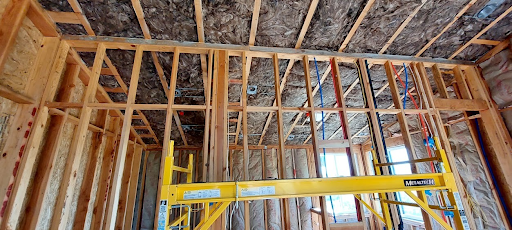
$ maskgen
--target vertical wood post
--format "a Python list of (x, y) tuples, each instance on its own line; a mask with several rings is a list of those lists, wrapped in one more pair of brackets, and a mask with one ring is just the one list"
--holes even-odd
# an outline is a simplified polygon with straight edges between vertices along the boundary
[(30, 0), (10, 0), (5, 9), (1, 18), (0, 25), (0, 73), (2, 73), (5, 64), (8, 57), (9, 56), (14, 45), (20, 28), (27, 13), (30, 6)]
[(111, 176), (114, 169), (114, 164), (117, 154), (118, 140), (117, 140), (120, 133), (120, 118), (116, 117), (111, 118), (109, 125), (109, 130), (115, 134), (112, 136), (108, 136), (106, 142), (106, 146), (104, 152), (100, 177), (94, 207), (94, 211), (92, 216), (91, 225), (91, 229), (96, 229), (101, 230), (103, 226), (108, 196), (109, 192), (110, 182)]
[(154, 228), (158, 228), (158, 221), (159, 205), (161, 194), (161, 187), (163, 179), (164, 171), (165, 159), (170, 148), (170, 142), (172, 126), (173, 112), (173, 108), (175, 97), (175, 93), (177, 78), (180, 53), (179, 49), (175, 48), (173, 55), (173, 60), (171, 73), (170, 86), (168, 93), (168, 101), (166, 113), (165, 130), (163, 144), (163, 146), (160, 163), (159, 182), (157, 192), (157, 202), (154, 221)]
[[(16, 118), (13, 124), (17, 126), (8, 138), (3, 152), (5, 155), (1, 162), (0, 167), (7, 170), (13, 168), (12, 175), (4, 177), (1, 181), (1, 185), (6, 185), (5, 196), (9, 202), (3, 204), (2, 209), (6, 211), (1, 213), (2, 218), (2, 226), (8, 228), (14, 228), (22, 214), (22, 208), (23, 202), (28, 191), (30, 182), (41, 143), (49, 115), (49, 111), (45, 104), (47, 100), (53, 100), (56, 93), (58, 85), (65, 63), (69, 46), (55, 38), (44, 38), (42, 47), (39, 51), (36, 61), (36, 65), (31, 74), (32, 85), (27, 86), (27, 91), (30, 96), (34, 95), (39, 105), (24, 105), (19, 107), (16, 114)], [(7, 213), (7, 219), (2, 216)], [(54, 50), (55, 46), (59, 48)], [(26, 135), (30, 132), (30, 136)]]
[(137, 46), (130, 82), (130, 86), (128, 94), (127, 105), (124, 116), (123, 125), (121, 133), (121, 138), (119, 144), (119, 148), (115, 172), (112, 183), (112, 193), (109, 199), (109, 205), (106, 217), (106, 229), (114, 230), (117, 217), (118, 202), (120, 194), (123, 170), (126, 160), (126, 155), (130, 133), (133, 113), (134, 110), (132, 106), (135, 102), (136, 93), (138, 84), (141, 65), (143, 54), (143, 46)]
[[(406, 148), (409, 160), (416, 160), (416, 155), (412, 141), (410, 131), (408, 127), (408, 123), (401, 100), (397, 85), (392, 68), (391, 62), (387, 61), (384, 65), (386, 72), (392, 97), (393, 103), (396, 109), (402, 110), (397, 114), (397, 118), (404, 141), (405, 148)], [(426, 229), (432, 229), (430, 217), (428, 213), (422, 210), (422, 215), (424, 223)], [(425, 202), (428, 202), (424, 191), (417, 191), (417, 194), (420, 199)], [(417, 166), (414, 163), (410, 164), (412, 173), (418, 173)], [(405, 97), (407, 97), (407, 92), (404, 92)]]
[[(321, 160), (320, 153), (317, 141), (318, 136), (317, 134), (315, 117), (314, 100), (309, 69), (309, 61), (308, 56), (304, 56), (303, 59), (304, 71), (308, 102), (306, 103), (310, 109), (310, 125), (312, 138), (311, 138), (313, 145), (313, 152), (315, 171), (316, 177), (321, 178), (323, 174), (322, 175), (321, 168)], [(330, 230), (329, 223), (329, 219), (327, 211), (326, 206), (325, 196), (320, 196), (319, 198), (320, 202), (320, 206), (322, 214), (322, 228), (325, 230)], [(317, 83), (320, 84), (320, 82)]]

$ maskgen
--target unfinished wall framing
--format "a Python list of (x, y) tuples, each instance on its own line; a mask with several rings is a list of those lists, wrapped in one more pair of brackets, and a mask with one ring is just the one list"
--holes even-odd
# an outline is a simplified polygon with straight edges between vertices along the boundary
[[(176, 165), (185, 168), (193, 156), (193, 182), (204, 182), (205, 187), (221, 182), (261, 181), (271, 184), (276, 178), (292, 185), (299, 181), (310, 182), (326, 176), (325, 149), (331, 154), (346, 154), (349, 164), (350, 178), (379, 175), (387, 179), (391, 165), (386, 148), (399, 145), (406, 146), (413, 173), (434, 175), (447, 183), (439, 188), (448, 190), (451, 204), (455, 203), (453, 192), (459, 190), (463, 207), (457, 204), (454, 223), (441, 222), (442, 203), (419, 190), (414, 204), (398, 201), (393, 189), (361, 190), (354, 195), (356, 212), (343, 223), (333, 223), (337, 216), (328, 212), (328, 192), (316, 190), (316, 195), (294, 192), (274, 197), (234, 200), (224, 193), (212, 213), (226, 211), (215, 221), (205, 222), (206, 202), (190, 202), (199, 212), (193, 213), (190, 224), (201, 229), (210, 224), (217, 230), (229, 225), (236, 229), (379, 229), (403, 226), (397, 206), (402, 205), (422, 206), (423, 227), (428, 229), (449, 228), (465, 229), (457, 210), (464, 209), (470, 229), (510, 227), (505, 207), (512, 208), (512, 173), (506, 162), (512, 163), (510, 136), (474, 62), (454, 60), (469, 45), (482, 44), (502, 47), (501, 43), (480, 38), (512, 10), (505, 7), (495, 19), (446, 59), (420, 57), (467, 10), (477, 1), (470, 1), (441, 33), (432, 39), (414, 57), (384, 54), (393, 42), (426, 3), (418, 5), (403, 21), (378, 54), (341, 53), (345, 49), (355, 49), (352, 37), (362, 37), (359, 25), (371, 23), (363, 20), (375, 1), (368, 1), (345, 36), (339, 52), (300, 49), (303, 42), (309, 48), (330, 46), (311, 42), (312, 37), (306, 33), (318, 6), (326, 3), (313, 0), (301, 10), (304, 21), (294, 34), (299, 37), (294, 45), (287, 41), (280, 48), (257, 46), (269, 42), (256, 36), (266, 33), (264, 27), (257, 31), (261, 1), (255, 1), (248, 44), (213, 44), (211, 34), (204, 37), (202, 1), (194, 1), (198, 37), (197, 42), (152, 39), (140, 1), (131, 1), (143, 38), (96, 36), (78, 1), (69, 0), (73, 12), (46, 11), (36, 2), (29, 0), (8, 1), (0, 26), (0, 69), (3, 73), (0, 91), (2, 112), (9, 114), (2, 125), (0, 145), (3, 152), (0, 165), (12, 174), (0, 181), (4, 201), (0, 213), (0, 229), (141, 229), (145, 206), (141, 200), (145, 199), (146, 164), (149, 153), (160, 155), (160, 184), (164, 173), (166, 154), (173, 147)], [(460, 140), (453, 136), (464, 132), (474, 149), (472, 157), (480, 161), (478, 179), (485, 185), (487, 208), (498, 217), (487, 222), (485, 213), (476, 211), (468, 200), (485, 192), (465, 191), (474, 185), (461, 168)], [(87, 35), (61, 35), (63, 25), (82, 25)], [(174, 172), (172, 184), (186, 187), (186, 173)], [(186, 63), (197, 62), (198, 79), (191, 80), (183, 77), (192, 74)], [(424, 147), (421, 141), (429, 136), (435, 137), (437, 147)], [(485, 157), (501, 160), (491, 164), (497, 181), (492, 179)], [(247, 89), (257, 83), (264, 94), (250, 95)], [(30, 57), (19, 56), (24, 40)], [(157, 209), (162, 189), (159, 185), (153, 210)], [(154, 215), (153, 227), (158, 226), (158, 215)], [(263, 4), (264, 12), (276, 10)], [(389, 176), (389, 181), (398, 181), (401, 177)], [(155, 117), (165, 118), (162, 123), (154, 122)], [(401, 80), (406, 73), (410, 78), (405, 83)], [(159, 97), (147, 99), (148, 92)], [(157, 78), (158, 85), (151, 82), (150, 77)], [(171, 146), (169, 140), (176, 140), (177, 146)]]

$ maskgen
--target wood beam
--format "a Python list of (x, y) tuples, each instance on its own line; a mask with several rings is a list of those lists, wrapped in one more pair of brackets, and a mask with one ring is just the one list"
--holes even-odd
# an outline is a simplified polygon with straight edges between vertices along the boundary
[(53, 21), (57, 23), (72, 24), (81, 24), (81, 21), (79, 17), (81, 14), (74, 12), (59, 12), (47, 11), (47, 14), (51, 17)]
[(118, 203), (120, 195), (122, 178), (124, 166), (126, 161), (126, 155), (133, 113), (134, 109), (130, 106), (135, 102), (137, 88), (139, 81), (140, 71), (142, 62), (143, 54), (143, 50), (141, 46), (138, 46), (136, 52), (132, 71), (132, 75), (130, 81), (130, 87), (127, 100), (128, 107), (126, 108), (122, 128), (117, 161), (116, 164), (115, 175), (114, 173), (112, 184), (112, 194), (109, 198), (109, 205), (107, 213), (106, 225), (106, 229), (114, 229), (116, 223), (117, 215)]
[[(173, 58), (170, 87), (168, 94), (168, 100), (166, 114), (165, 129), (163, 143), (162, 155), (160, 161), (160, 165), (165, 165), (165, 158), (170, 150), (171, 146), (170, 147), (171, 138), (172, 124), (175, 95), (176, 84), (178, 72), (180, 53), (179, 49), (176, 49), (173, 54)], [(160, 200), (161, 194), (161, 186), (163, 178), (164, 171), (164, 167), (160, 167), (158, 188), (157, 193), (157, 202), (161, 201)], [(154, 226), (158, 226), (158, 215), (155, 215), (154, 222)], [(158, 213), (160, 208), (157, 205), (155, 213)]]
[(422, 1), (422, 3), (418, 6), (416, 7), (414, 11), (409, 14), (408, 16), (402, 23), (392, 36), (386, 43), (383, 48), (379, 51), (379, 54), (383, 54), (387, 49), (394, 41), (405, 28), (409, 23), (416, 15), (419, 11), (426, 3), (428, 1)]
[(85, 29), (88, 34), (92, 36), (95, 36), (95, 34), (88, 20), (83, 12), (79, 3), (78, 0), (68, 0), (68, 2), (72, 8), (74, 12), (79, 14), (80, 16), (78, 17)]
[(35, 104), (35, 102), (33, 99), (28, 96), (21, 93), (16, 92), (9, 87), (1, 85), (0, 86), (0, 97), (2, 97), (10, 100), (17, 103), (22, 104)]
[(360, 25), (365, 17), (366, 16), (373, 5), (375, 1), (376, 0), (368, 0), (368, 1), (363, 9), (363, 10), (359, 15), (356, 21), (347, 35), (341, 45), (338, 51), (339, 52), (343, 52), (349, 43), (351, 39), (355, 34)]
[(11, 0), (7, 5), (2, 16), (0, 20), (0, 72), (3, 72), (4, 65), (12, 50), (18, 35), (18, 32), (21, 26), (30, 6), (30, 0)]
[(254, 3), (253, 13), (252, 16), (250, 33), (249, 42), (249, 46), (254, 46), (255, 42), (255, 38), (258, 25), (260, 8), (261, 6), (261, 0), (255, 0)]
[[(321, 166), (320, 162), (321, 162), (317, 140), (317, 133), (316, 128), (315, 119), (310, 119), (310, 126), (312, 135), (313, 151), (314, 158), (315, 172), (316, 177), (320, 178), (322, 177)], [(304, 56), (303, 60), (305, 80), (306, 84), (307, 96), (308, 100), (307, 101), (308, 105), (311, 109), (311, 114), (315, 114), (314, 107), (314, 99), (312, 91), (311, 81), (309, 69), (309, 58), (306, 56)], [(327, 213), (325, 197), (321, 196), (320, 199), (320, 207), (323, 214), (322, 217), (322, 226), (324, 230), (329, 230), (329, 219)], [(316, 84), (320, 85), (321, 83)]]
[[(84, 177), (80, 191), (76, 209), (73, 227), (75, 229), (82, 229), (85, 227), (86, 219), (88, 212), (93, 210), (89, 210), (90, 203), (95, 195), (93, 191), (96, 176), (97, 168), (102, 166), (98, 163), (98, 158), (103, 158), (104, 151), (103, 151), (107, 136), (102, 133), (94, 133), (92, 136), (91, 146), (89, 150), (89, 154), (86, 166), (84, 173)], [(108, 110), (99, 110), (96, 120), (95, 124), (103, 128), (107, 124), (108, 114)]]
[(46, 10), (44, 10), (38, 1), (30, 1), (30, 7), (26, 15), (32, 22), (35, 26), (42, 34), (43, 36), (48, 37), (58, 37), (60, 36), (59, 31), (52, 19), (49, 17)]
[(124, 229), (125, 219), (128, 212), (127, 207), (128, 199), (128, 195), (131, 183), (132, 171), (135, 159), (135, 145), (129, 144), (126, 154), (126, 158), (125, 163), (122, 167), (123, 167), (121, 186), (119, 197), (118, 206), (117, 211), (116, 209), (117, 215), (116, 220), (114, 220), (115, 224), (115, 229)]
[(511, 6), (493, 21), (483, 29), (480, 32), (467, 42), (454, 52), (448, 59), (450, 60), (454, 58), (466, 48), (473, 43), (480, 37), (484, 34), (500, 21), (504, 18), (511, 12), (512, 12), (512, 6)]
[(480, 64), (489, 59), (498, 53), (510, 46), (510, 40), (512, 39), (512, 35), (510, 35), (492, 49), (485, 54), (476, 61), (475, 64)]
[[(127, 202), (125, 210), (126, 210), (125, 216), (124, 227), (123, 229), (132, 229), (133, 225), (133, 220), (137, 195), (137, 189), (139, 178), (139, 174), (142, 158), (143, 147), (139, 145), (136, 145), (134, 155), (133, 161), (131, 169), (129, 186), (128, 191)], [(140, 195), (138, 199), (141, 199)]]
[(427, 49), (451, 27), (459, 18), (463, 16), (470, 7), (475, 4), (478, 0), (472, 0), (466, 4), (457, 14), (452, 20), (452, 21), (445, 26), (442, 31), (429, 41), (415, 56), (416, 57), (420, 57)]
[(300, 50), (292, 48), (265, 47), (257, 46), (249, 46), (225, 44), (215, 44), (191, 42), (183, 42), (168, 40), (157, 40), (151, 39), (129, 38), (110, 37), (98, 36), (93, 37), (78, 35), (64, 35), (62, 38), (68, 42), (70, 46), (82, 50), (90, 50), (96, 48), (99, 43), (103, 44), (109, 49), (135, 50), (133, 45), (142, 45), (145, 51), (172, 52), (178, 47), (182, 53), (207, 54), (210, 49), (226, 50), (230, 56), (241, 56), (241, 53), (245, 51), (247, 56), (255, 58), (272, 58), (272, 53), (278, 53), (280, 59), (293, 59), (297, 60), (306, 55), (311, 61), (315, 58), (319, 61), (328, 61), (333, 57), (337, 58), (338, 62), (352, 63), (358, 59), (366, 59), (373, 64), (383, 64), (387, 61), (403, 63), (408, 64), (412, 62), (423, 62), (425, 66), (430, 67), (434, 64), (438, 64), (442, 68), (452, 68), (458, 65), (465, 68), (475, 65), (469, 61), (437, 59), (396, 55), (374, 54), (361, 54), (357, 53), (353, 54), (349, 54), (336, 52), (315, 50)]
[[(275, 87), (275, 98), (276, 104), (278, 108), (276, 114), (278, 129), (277, 128), (278, 136), (278, 140), (279, 146), (277, 155), (278, 155), (280, 166), (280, 178), (285, 180), (286, 176), (286, 159), (285, 146), (284, 133), (282, 108), (281, 93), (281, 87), (279, 83), (280, 81), (279, 62), (278, 55), (274, 53), (273, 64), (274, 75)], [(282, 208), (284, 220), (285, 229), (290, 228), (290, 222), (289, 199), (283, 199), (284, 204)]]
[(103, 225), (104, 221), (107, 202), (110, 189), (111, 185), (110, 181), (114, 168), (114, 164), (117, 154), (118, 143), (118, 139), (120, 132), (120, 118), (116, 117), (117, 118), (111, 118), (109, 130), (113, 132), (114, 135), (107, 137), (106, 144), (103, 157), (98, 186), (94, 207), (95, 212), (93, 212), (91, 223), (91, 229), (101, 229)]
[[(318, 0), (313, 0), (310, 5), (307, 14), (297, 41), (295, 47), (298, 50), (301, 46), (302, 42), (309, 27), (312, 18), (315, 12), (318, 5)], [(295, 62), (294, 60), (290, 60), (286, 70), (280, 84), (280, 92), (282, 93), (286, 84), (288, 77)], [(263, 138), (267, 131), (271, 121), (274, 113), (270, 112), (268, 117), (263, 130), (258, 144), (261, 145)], [(288, 133), (286, 134), (285, 139), (287, 138), (293, 129), (294, 125), (292, 127)], [(274, 98), (273, 106), (277, 105), (276, 104), (276, 100)], [(296, 124), (299, 118), (293, 123)], [(301, 115), (299, 117), (301, 117), (302, 113)]]
[(500, 42), (500, 41), (491, 40), (483, 39), (477, 39), (472, 41), (473, 44), (477, 44), (484, 45), (495, 46), (501, 43)]

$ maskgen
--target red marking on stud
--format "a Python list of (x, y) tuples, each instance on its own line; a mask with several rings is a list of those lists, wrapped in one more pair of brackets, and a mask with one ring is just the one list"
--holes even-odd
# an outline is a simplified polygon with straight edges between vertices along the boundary
[(28, 138), (30, 132), (28, 131), (30, 130), (26, 130), (24, 137), (24, 138)]
[(182, 112), (181, 110), (179, 113), (180, 116), (183, 116), (184, 114), (183, 110)]
[(37, 111), (37, 108), (34, 107), (32, 112), (32, 116), (36, 116), (35, 115)]
[(28, 124), (29, 127), (31, 127), (33, 123), (31, 120)]
[(310, 115), (308, 111), (306, 114), (306, 117), (309, 117)]

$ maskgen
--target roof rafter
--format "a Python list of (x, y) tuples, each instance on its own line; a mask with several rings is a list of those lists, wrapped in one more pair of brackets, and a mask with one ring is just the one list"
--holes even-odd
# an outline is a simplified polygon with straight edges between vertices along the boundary
[(496, 24), (504, 18), (511, 12), (512, 12), (512, 7), (511, 5), (508, 9), (499, 16), (496, 19), (483, 29), (476, 35), (470, 40), (467, 42), (456, 51), (448, 58), (449, 60), (454, 58), (466, 48), (470, 45), (474, 43), (474, 41), (484, 34)]
[[(309, 27), (312, 18), (317, 8), (319, 0), (313, 0), (310, 4), (306, 17), (298, 37), (295, 47), (295, 49), (300, 49), (301, 45)], [(287, 68), (281, 81), (280, 88), (280, 90), (281, 94), (284, 90), (286, 84), (287, 78), (288, 77), (295, 62), (296, 61), (290, 60), (288, 64)], [(261, 145), (263, 138), (267, 131), (271, 121), (274, 114), (272, 111), (267, 118), (264, 128), (260, 137), (260, 139), (258, 145)], [(276, 100), (274, 100), (273, 105), (274, 107), (276, 104)], [(285, 139), (285, 141), (289, 134), (288, 132), (285, 138)]]
[[(406, 19), (402, 23), (391, 37), (385, 44), (383, 48), (379, 52), (379, 54), (383, 54), (387, 49), (394, 41), (414, 17), (425, 4), (427, 2), (425, 1), (417, 7), (416, 7), (414, 11), (410, 13)], [(369, 1), (363, 10), (363, 11), (359, 16), (356, 22), (352, 28), (349, 34), (345, 40), (340, 48), (339, 52), (342, 52), (348, 44), (350, 40), (366, 15), (371, 7), (375, 1)], [(344, 94), (344, 98), (352, 91), (359, 82), (359, 78), (357, 78), (349, 87)], [(289, 135), (292, 131), (295, 126), (293, 124), (288, 134)], [(330, 113), (327, 113), (325, 121), (329, 118)], [(306, 139), (306, 143), (308, 141), (311, 135)], [(383, 87), (381, 92), (384, 90), (387, 85)], [(326, 73), (327, 71), (330, 69), (326, 69)], [(376, 96), (378, 96), (379, 92)]]
[[(152, 39), (149, 29), (144, 17), (144, 13), (141, 5), (140, 0), (131, 0), (132, 4), (134, 10), (145, 39)], [(168, 99), (172, 92), (169, 92), (169, 88), (164, 72), (157, 55), (155, 51), (152, 51), (151, 53), (153, 61), (161, 82), (163, 89)], [(175, 120), (182, 139), (186, 146), (188, 146), (187, 142), (178, 114), (174, 111), (174, 118)], [(174, 92), (172, 95), (174, 96)]]
[(346, 47), (357, 30), (365, 17), (368, 13), (375, 1), (376, 0), (369, 0), (365, 6), (363, 10), (358, 17), (358, 18), (352, 27), (347, 36), (342, 43), (338, 51), (339, 52), (343, 52)]

